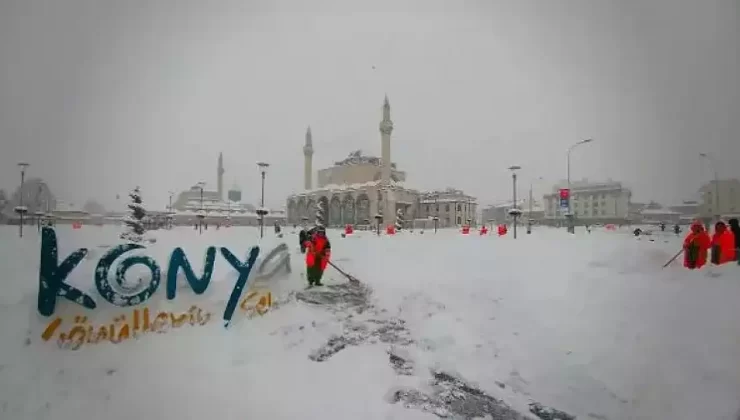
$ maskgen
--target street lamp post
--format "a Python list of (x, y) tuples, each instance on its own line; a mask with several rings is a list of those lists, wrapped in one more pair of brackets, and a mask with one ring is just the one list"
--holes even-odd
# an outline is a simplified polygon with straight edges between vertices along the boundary
[(434, 194), (435, 210), (435, 216), (433, 217), (434, 225), (434, 231), (436, 235), (438, 229), (439, 213), (438, 194)]
[(517, 219), (520, 214), (520, 212), (517, 206), (517, 201), (516, 186), (517, 176), (516, 171), (522, 168), (520, 166), (515, 165), (508, 168), (512, 172), (513, 190), (513, 208), (509, 211), (510, 215), (512, 215), (514, 220), (513, 225), (513, 236), (515, 240), (517, 237)]
[(43, 211), (39, 210), (37, 210), (34, 214), (37, 220), (37, 231), (40, 232), (41, 224), (41, 220), (44, 216), (45, 214)]
[(17, 164), (19, 165), (21, 172), (21, 181), (19, 193), (19, 205), (15, 209), (16, 213), (18, 213), (20, 218), (19, 229), (19, 237), (23, 238), (23, 232), (24, 216), (28, 209), (24, 205), (23, 200), (24, 192), (23, 190), (25, 178), (25, 173), (26, 169), (31, 165), (25, 162), (21, 162)]
[(231, 216), (232, 212), (230, 205), (231, 201), (229, 198), (227, 201), (227, 226), (225, 227), (230, 227), (232, 222), (231, 220), (232, 220)]
[(41, 209), (40, 199), (42, 192), (43, 194), (43, 189), (45, 185), (43, 183), (39, 183), (37, 192), (35, 200), (35, 207), (36, 211), (33, 213), (36, 218), (37, 222), (37, 231), (40, 232), (41, 224), (41, 219), (45, 213)]
[(472, 201), (470, 197), (467, 197), (467, 218), (468, 226), (470, 226), (472, 221), (476, 223), (472, 223), (477, 226), (477, 222), (475, 222), (476, 218), (475, 212), (473, 210), (471, 206), (472, 205)]
[(570, 146), (567, 152), (567, 187), (569, 192), (568, 201), (568, 211), (566, 217), (568, 220), (568, 230), (571, 234), (575, 232), (574, 223), (572, 212), (571, 195), (571, 152), (578, 146), (592, 142), (594, 140), (589, 138), (580, 141)]
[[(532, 224), (533, 201), (533, 182), (534, 181), (530, 180), (529, 197), (529, 213), (528, 217), (527, 234), (531, 234)], [(538, 177), (537, 180), (543, 180), (543, 177)]]
[(263, 238), (264, 234), (264, 223), (265, 217), (268, 212), (264, 207), (265, 189), (265, 184), (266, 172), (270, 164), (263, 162), (257, 162), (261, 175), (261, 207), (256, 211), (260, 219), (260, 238)]
[(168, 191), (169, 199), (169, 206), (167, 218), (168, 226), (169, 229), (172, 229), (173, 225), (173, 220), (174, 218), (172, 204), (172, 199), (175, 193), (172, 191)]
[(721, 217), (720, 204), (719, 181), (717, 166), (716, 161), (710, 154), (704, 153), (700, 153), (700, 156), (708, 160), (712, 166), (714, 174), (715, 194), (715, 201), (714, 205), (715, 209), (715, 216), (718, 221)]
[(200, 191), (200, 209), (198, 214), (197, 217), (199, 220), (199, 234), (202, 234), (203, 221), (205, 217), (205, 214), (203, 204), (203, 197), (205, 182), (200, 182), (196, 185), (199, 187)]

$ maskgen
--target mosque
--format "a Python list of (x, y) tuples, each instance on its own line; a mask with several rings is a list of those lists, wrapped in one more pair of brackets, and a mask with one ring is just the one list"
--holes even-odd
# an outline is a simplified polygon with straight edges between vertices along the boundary
[[(242, 191), (234, 184), (224, 198), (224, 177), (225, 171), (222, 152), (218, 158), (216, 176), (216, 190), (207, 189), (205, 183), (199, 183), (178, 194), (172, 203), (170, 211), (175, 224), (191, 224), (197, 222), (200, 215), (205, 224), (258, 225), (259, 221), (255, 206), (242, 201)], [(265, 224), (269, 226), (276, 222), (285, 224), (285, 212), (281, 210), (270, 210), (265, 219)]]
[[(326, 225), (332, 227), (343, 226), (347, 224), (366, 226), (373, 224), (379, 219), (383, 225), (395, 224), (398, 217), (405, 227), (414, 227), (416, 219), (431, 220), (434, 215), (442, 216), (439, 212), (440, 195), (449, 195), (451, 191), (462, 213), (463, 206), (469, 211), (467, 219), (474, 219), (475, 199), (458, 190), (450, 189), (440, 192), (423, 192), (405, 187), (406, 173), (398, 169), (391, 159), (391, 134), (393, 130), (390, 105), (386, 95), (382, 109), (382, 119), (379, 126), (381, 141), (381, 157), (366, 156), (360, 151), (351, 152), (345, 160), (335, 162), (334, 166), (317, 171), (317, 187), (313, 188), (312, 175), (312, 160), (314, 152), (312, 134), (309, 126), (305, 135), (304, 156), (304, 191), (287, 197), (287, 220), (289, 224), (298, 224), (312, 222), (319, 208), (324, 212)], [(461, 213), (456, 217), (438, 217), (440, 227), (464, 224), (467, 220)], [(431, 203), (436, 204), (437, 213), (431, 214), (429, 208)]]

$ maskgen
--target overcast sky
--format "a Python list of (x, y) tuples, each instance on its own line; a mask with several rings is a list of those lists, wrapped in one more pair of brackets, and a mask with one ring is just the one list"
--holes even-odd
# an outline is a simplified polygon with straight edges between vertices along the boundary
[(535, 190), (538, 194), (566, 175), (566, 149), (581, 138), (596, 139), (573, 152), (572, 178), (621, 180), (634, 191), (634, 201), (654, 199), (669, 204), (693, 197), (700, 184), (713, 176), (711, 168), (697, 156), (701, 151), (715, 155), (720, 177), (740, 177), (740, 0), (540, 0), (428, 0), (316, 1), (0, 0), (0, 187), (10, 192), (21, 182), (16, 162), (30, 161), (28, 176), (45, 178), (58, 198), (81, 204), (90, 197), (110, 208), (116, 205), (115, 197), (140, 184), (149, 208), (165, 207), (169, 190), (181, 191), (202, 180), (215, 190), (217, 153), (224, 152), (225, 186), (240, 185), (247, 202), (259, 201), (258, 161), (268, 161), (267, 206), (283, 206), (287, 195), (302, 189), (304, 132), (310, 124), (314, 140), (314, 169), (324, 168), (355, 149), (380, 156), (379, 122), (384, 94), (390, 99), (394, 124), (392, 158), (407, 175), (407, 186), (419, 189), (458, 187), (490, 204), (511, 195), (510, 165), (522, 165), (520, 194), (527, 192), (530, 178), (546, 178)]

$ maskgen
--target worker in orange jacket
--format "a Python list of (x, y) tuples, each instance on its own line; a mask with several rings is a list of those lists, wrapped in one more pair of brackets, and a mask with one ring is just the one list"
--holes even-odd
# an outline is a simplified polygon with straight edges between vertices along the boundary
[(736, 255), (735, 244), (735, 240), (733, 232), (727, 228), (727, 226), (724, 222), (720, 221), (715, 224), (715, 231), (711, 241), (712, 257), (712, 264), (719, 265), (735, 261)]
[(330, 259), (331, 253), (331, 246), (330, 242), (326, 236), (325, 230), (323, 226), (318, 226), (311, 231), (308, 240), (304, 242), (306, 250), (306, 255), (307, 279), (310, 286), (322, 286), (321, 279), (325, 269)]
[(705, 230), (703, 225), (699, 221), (695, 221), (691, 226), (690, 230), (684, 240), (683, 246), (684, 252), (684, 267), (692, 270), (701, 268), (706, 264), (708, 253), (711, 243), (711, 239)]

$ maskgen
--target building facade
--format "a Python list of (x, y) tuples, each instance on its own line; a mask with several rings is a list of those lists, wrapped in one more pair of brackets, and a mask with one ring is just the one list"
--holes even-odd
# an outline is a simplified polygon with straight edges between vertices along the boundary
[[(632, 193), (619, 182), (610, 181), (597, 183), (584, 181), (571, 182), (570, 186), (571, 204), (571, 210), (575, 224), (606, 223), (621, 223), (629, 219), (630, 204)], [(560, 208), (560, 201), (559, 190), (567, 187), (567, 183), (562, 183), (553, 187), (552, 192), (543, 196), (544, 212), (545, 220), (552, 223), (565, 222), (565, 214)]]
[(318, 185), (314, 189), (312, 177), (312, 159), (314, 151), (310, 126), (306, 132), (304, 148), (304, 191), (287, 198), (288, 223), (296, 225), (313, 221), (316, 217), (317, 209), (321, 207), (327, 226), (358, 225), (370, 225), (380, 220), (385, 224), (395, 223), (397, 212), (401, 212), (405, 221), (412, 218), (416, 215), (418, 192), (404, 187), (402, 183), (406, 175), (394, 170), (395, 166), (391, 161), (391, 134), (393, 129), (388, 98), (386, 97), (383, 106), (380, 125), (381, 143), (381, 158), (363, 155), (358, 151), (351, 153), (347, 159), (336, 163), (333, 167), (318, 171)]
[(728, 179), (726, 180), (720, 180), (717, 182), (713, 181), (702, 186), (699, 190), (700, 201), (699, 210), (699, 216), (707, 220), (718, 216), (727, 217), (738, 217), (740, 214), (740, 180), (736, 179)]
[[(382, 118), (379, 126), (381, 145), (381, 157), (365, 156), (359, 151), (352, 152), (346, 159), (336, 162), (332, 167), (319, 170), (316, 188), (313, 184), (312, 160), (314, 152), (312, 133), (309, 127), (306, 133), (303, 149), (304, 157), (304, 191), (292, 195), (287, 198), (287, 219), (289, 224), (310, 224), (315, 220), (317, 211), (320, 207), (325, 218), (324, 222), (327, 226), (336, 227), (349, 224), (363, 226), (375, 225), (376, 221), (386, 225), (395, 224), (397, 217), (401, 218), (405, 227), (415, 227), (414, 220), (427, 216), (426, 207), (422, 208), (424, 195), (417, 190), (405, 187), (406, 173), (398, 169), (391, 159), (391, 136), (393, 129), (390, 104), (386, 96), (382, 109)], [(475, 201), (474, 198), (463, 195), (460, 200), (462, 205), (463, 198)]]
[(446, 227), (459, 226), (468, 224), (472, 226), (477, 226), (477, 214), (478, 208), (476, 198), (466, 194), (461, 190), (450, 188), (444, 190), (427, 192), (420, 195), (419, 200), (417, 219), (424, 220), (433, 220), (436, 216), (438, 219), (438, 227)]
[(668, 224), (677, 224), (681, 223), (681, 213), (667, 208), (643, 208), (638, 214), (634, 221), (639, 221), (639, 223), (655, 225), (663, 223)]
[[(508, 213), (513, 207), (513, 202), (511, 201), (488, 206), (482, 211), (482, 222), (490, 224), (507, 224), (513, 221), (513, 217)], [(531, 205), (528, 199), (517, 200), (517, 208), (522, 212), (518, 220), (525, 224), (530, 220), (535, 223), (539, 223), (545, 218), (545, 212), (541, 204), (533, 199)]]
[(682, 224), (686, 224), (690, 223), (695, 220), (699, 217), (700, 203), (699, 201), (692, 200), (688, 200), (681, 203), (681, 204), (670, 206), (669, 209), (680, 214), (679, 221)]

